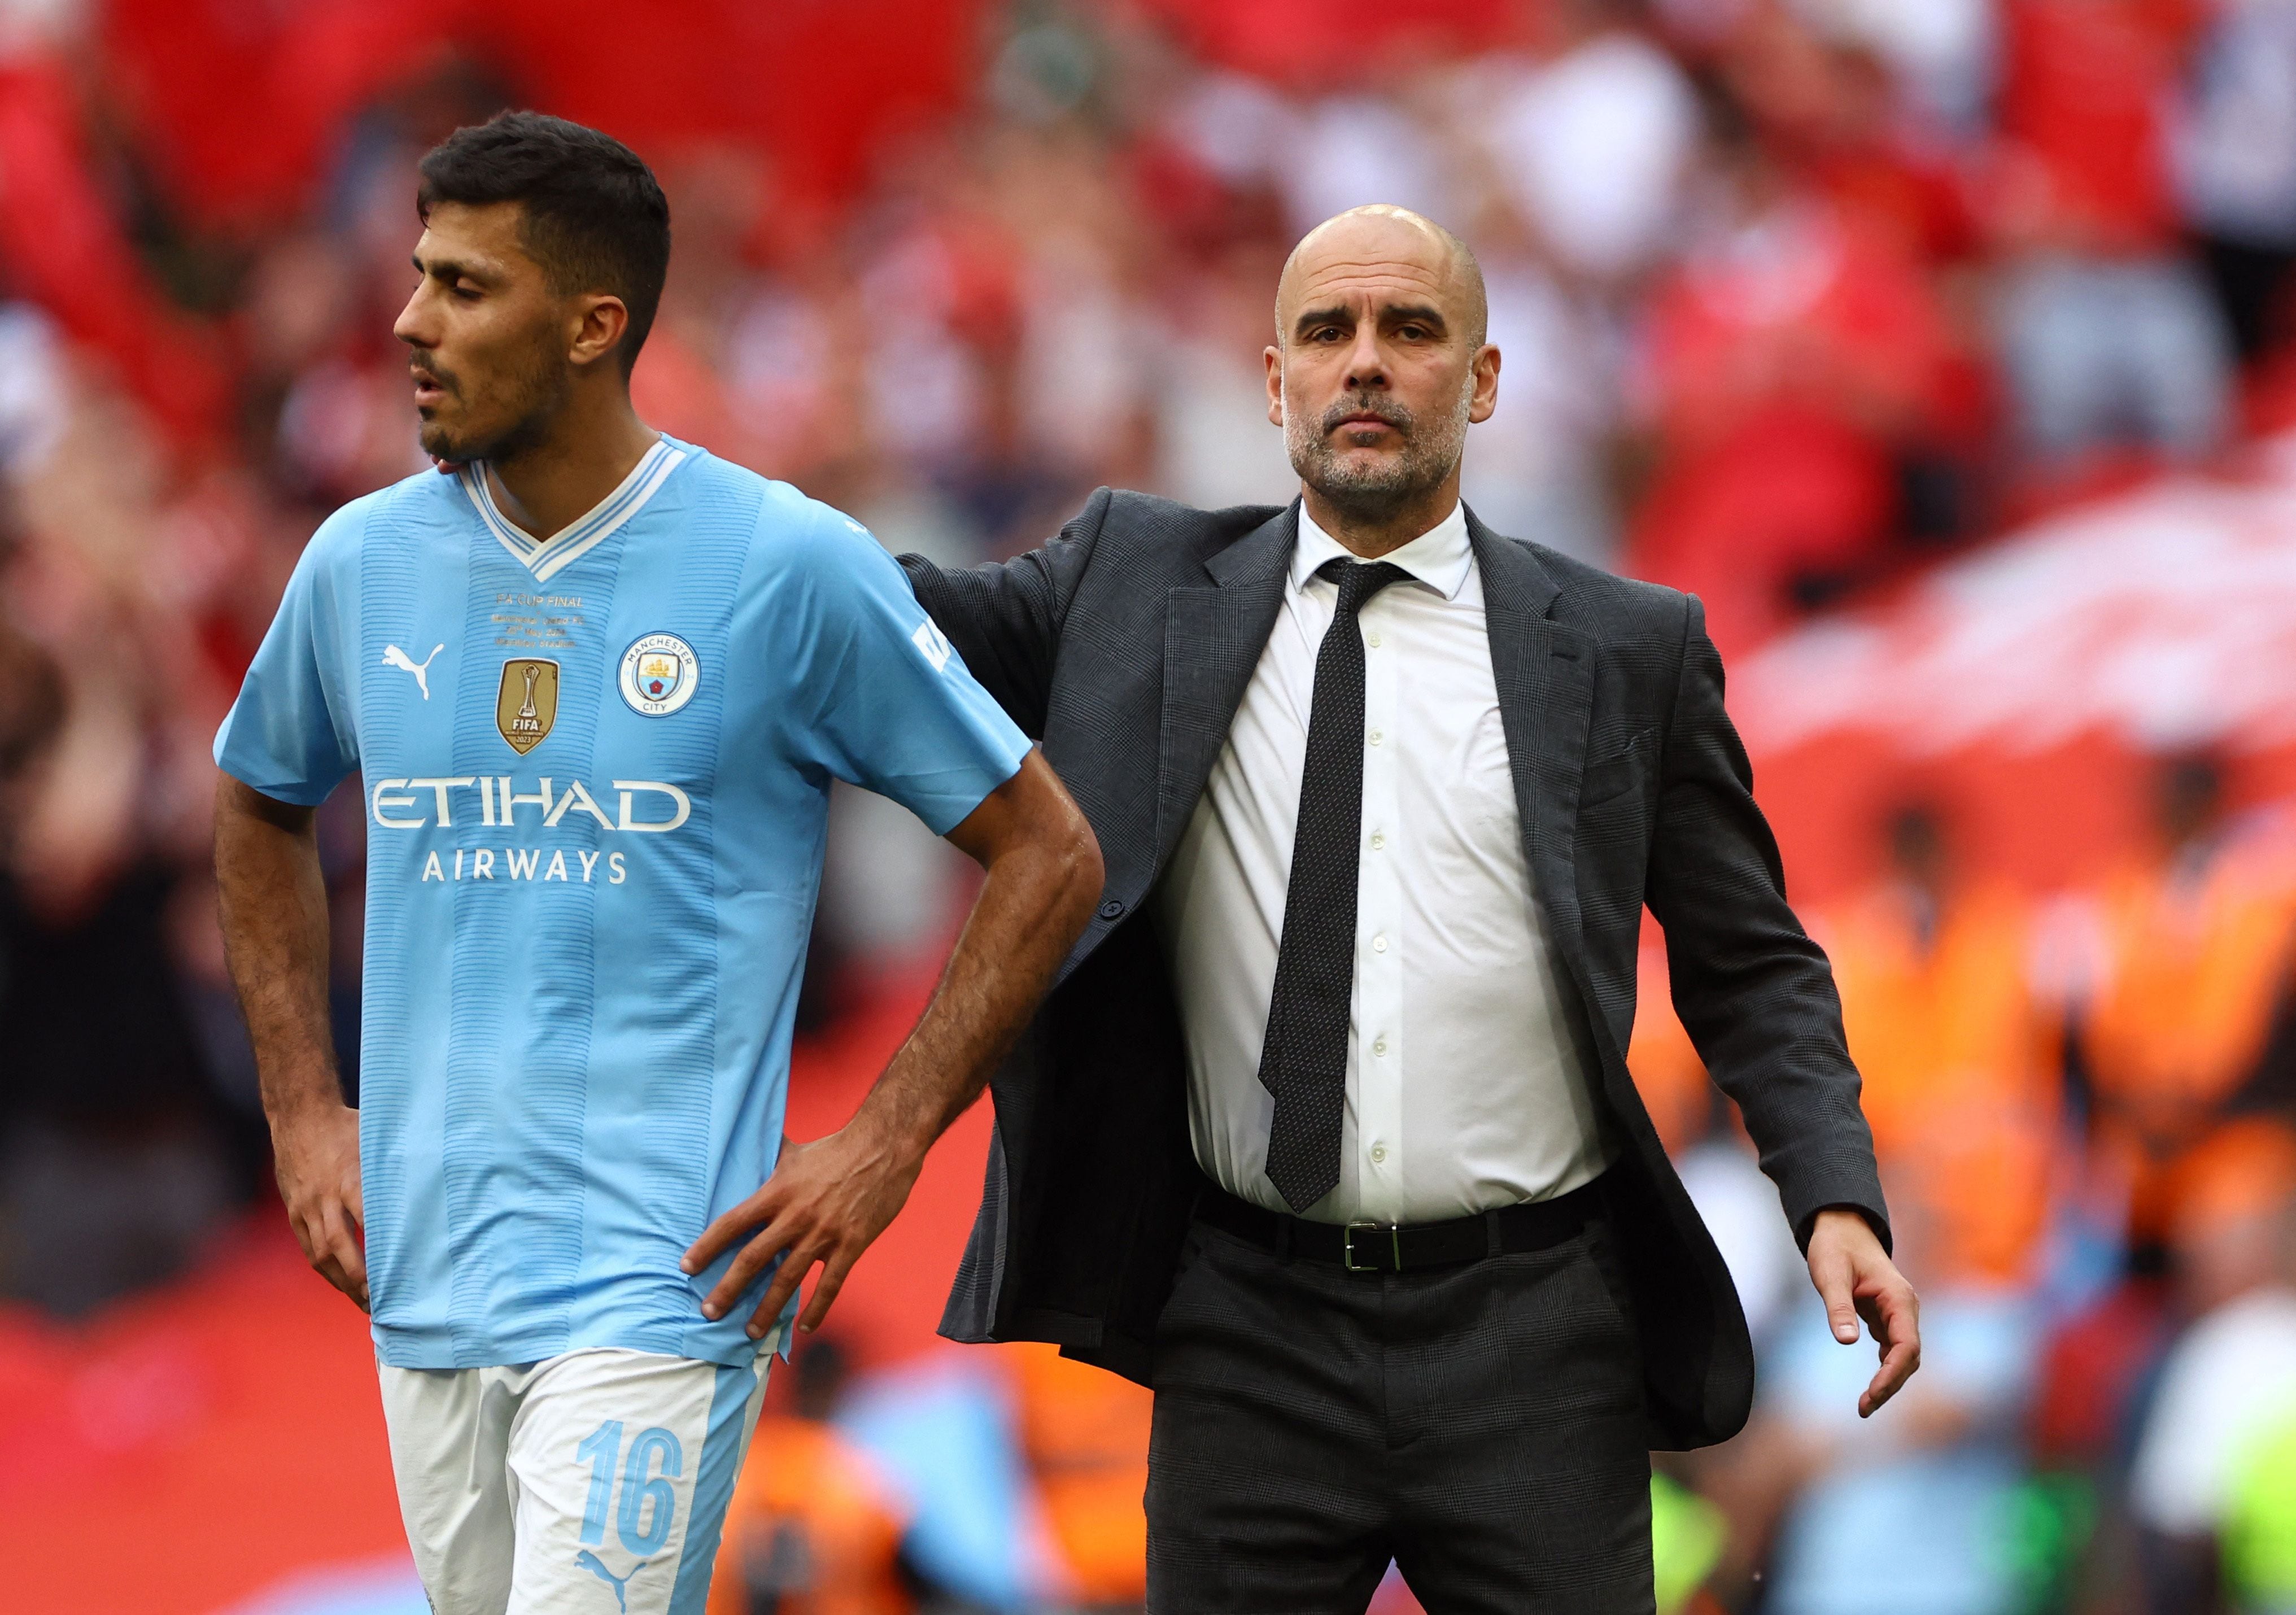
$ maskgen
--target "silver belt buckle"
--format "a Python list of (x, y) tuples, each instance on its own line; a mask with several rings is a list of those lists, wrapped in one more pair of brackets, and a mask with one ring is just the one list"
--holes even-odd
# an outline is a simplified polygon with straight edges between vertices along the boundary
[(1342, 1266), (1347, 1272), (1373, 1273), (1382, 1271), (1374, 1265), (1358, 1264), (1355, 1258), (1356, 1236), (1359, 1229), (1375, 1234), (1383, 1231), (1390, 1234), (1394, 1272), (1402, 1271), (1398, 1227), (1370, 1222), (1351, 1222), (1343, 1226)]

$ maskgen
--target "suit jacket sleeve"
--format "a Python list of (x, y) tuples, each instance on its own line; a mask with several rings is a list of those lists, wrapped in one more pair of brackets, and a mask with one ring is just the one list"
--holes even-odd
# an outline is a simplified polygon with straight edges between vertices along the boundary
[(1890, 1236), (1868, 1127), (1859, 1105), (1860, 1079), (1847, 1050), (1836, 988), (1824, 951), (1807, 936), (1786, 901), (1782, 865), (1774, 836), (1752, 796), (1751, 764), (1725, 707), (1722, 662), (1704, 627), (1702, 605), (1687, 599), (1678, 688), (1660, 761), (1660, 793), (1646, 898), (1665, 932), (1675, 1007), (1717, 1083), (1736, 1103), (1798, 1239), (1806, 1245), (1816, 1211), (1833, 1205), (1853, 1206), (1866, 1216), (1887, 1248)]
[(1043, 739), (1055, 657), (1065, 614), (1098, 538), (1113, 496), (1103, 486), (1053, 541), (1012, 560), (970, 569), (943, 568), (920, 555), (904, 554), (898, 559), (921, 604), (955, 645), (970, 671), (1031, 739)]

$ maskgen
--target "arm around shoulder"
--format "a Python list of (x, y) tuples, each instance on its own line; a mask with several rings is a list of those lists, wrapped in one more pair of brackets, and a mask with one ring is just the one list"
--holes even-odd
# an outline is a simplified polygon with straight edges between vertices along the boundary
[(904, 554), (898, 559), (921, 604), (955, 646), (972, 675), (1029, 735), (1041, 736), (1049, 701), (1053, 667), (1065, 616), (1115, 496), (1104, 486), (1091, 496), (1082, 511), (1050, 542), (1013, 559), (973, 568), (945, 568), (922, 555)]

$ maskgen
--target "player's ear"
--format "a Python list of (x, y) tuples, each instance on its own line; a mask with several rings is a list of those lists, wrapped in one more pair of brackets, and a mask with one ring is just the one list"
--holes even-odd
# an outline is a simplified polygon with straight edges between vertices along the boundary
[(1496, 346), (1487, 342), (1477, 352), (1472, 363), (1469, 416), (1471, 422), (1480, 422), (1489, 418), (1496, 409), (1502, 354)]
[(578, 318), (568, 357), (577, 365), (586, 366), (607, 356), (614, 349), (628, 328), (628, 309), (619, 298), (610, 294), (589, 294), (577, 301)]

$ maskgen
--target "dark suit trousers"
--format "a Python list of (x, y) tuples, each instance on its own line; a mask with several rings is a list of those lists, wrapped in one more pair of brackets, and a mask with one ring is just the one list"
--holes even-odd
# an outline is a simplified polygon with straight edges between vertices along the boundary
[(1361, 1615), (1392, 1557), (1431, 1615), (1644, 1615), (1653, 1610), (1645, 1419), (1636, 1337), (1605, 1226), (1598, 1220), (1561, 1245), (1404, 1275), (1360, 1275), (1304, 1259), (1285, 1259), (1199, 1222), (1188, 1233), (1176, 1287), (1157, 1326), (1152, 1440), (1147, 1495), (1149, 1610), (1160, 1615)]

